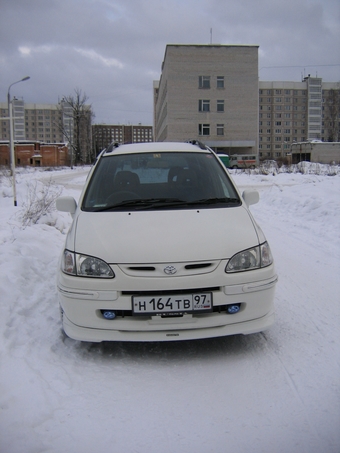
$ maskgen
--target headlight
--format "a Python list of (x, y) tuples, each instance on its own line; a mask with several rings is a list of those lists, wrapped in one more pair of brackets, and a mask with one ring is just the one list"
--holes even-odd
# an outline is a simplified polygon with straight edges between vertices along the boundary
[(114, 274), (112, 270), (108, 264), (102, 260), (94, 257), (75, 253), (65, 250), (64, 253), (62, 263), (62, 270), (64, 273), (76, 276), (88, 277), (103, 278), (113, 278)]
[(238, 272), (246, 271), (266, 267), (272, 264), (273, 260), (270, 249), (269, 244), (266, 242), (262, 244), (262, 245), (248, 249), (238, 253), (231, 258), (228, 263), (225, 270), (227, 273)]

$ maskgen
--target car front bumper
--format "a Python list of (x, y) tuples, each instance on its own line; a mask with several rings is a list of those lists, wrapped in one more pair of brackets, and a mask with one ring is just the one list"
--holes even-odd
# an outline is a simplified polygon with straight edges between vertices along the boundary
[[(117, 279), (103, 280), (74, 277), (60, 272), (58, 286), (64, 331), (70, 337), (77, 340), (94, 342), (109, 341), (167, 341), (186, 340), (240, 334), (250, 334), (268, 329), (274, 323), (274, 298), (277, 279), (273, 266), (248, 272), (228, 275), (224, 273), (225, 264), (221, 263), (212, 273), (192, 276), (188, 279), (150, 278), (139, 279), (135, 277), (119, 275), (119, 269), (114, 269)], [(141, 292), (146, 293), (166, 290), (170, 292), (175, 290), (206, 291), (212, 292), (214, 312), (205, 313), (185, 313), (180, 317), (163, 317), (159, 315), (137, 316), (132, 313), (132, 295)], [(102, 310), (111, 310), (119, 312), (118, 316), (110, 321), (102, 316)], [(226, 306), (232, 304), (240, 304), (240, 312), (230, 315), (226, 310)], [(118, 280), (121, 284), (125, 278), (124, 288), (129, 288), (130, 292), (116, 288)]]

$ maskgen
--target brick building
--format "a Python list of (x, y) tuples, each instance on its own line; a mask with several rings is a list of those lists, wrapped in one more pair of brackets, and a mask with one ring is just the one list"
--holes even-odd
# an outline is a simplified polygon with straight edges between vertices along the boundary
[(147, 126), (139, 124), (137, 125), (122, 125), (100, 124), (92, 125), (92, 136), (93, 150), (97, 156), (99, 153), (113, 142), (124, 144), (132, 143), (149, 142), (153, 142), (153, 130), (152, 126)]
[[(90, 104), (82, 106), (81, 112), (78, 116), (75, 110), (68, 102), (63, 99), (57, 104), (37, 104), (25, 103), (23, 99), (13, 98), (12, 102), (13, 108), (13, 132), (15, 141), (30, 141), (35, 142), (39, 141), (45, 144), (68, 143), (70, 150), (75, 147), (78, 151), (78, 155), (73, 154), (73, 158), (80, 162), (87, 163), (92, 160), (91, 140), (91, 129), (92, 113)], [(1, 102), (0, 105), (0, 140), (9, 140), (10, 129), (8, 115), (8, 103)]]
[[(15, 161), (16, 166), (29, 166), (40, 167), (38, 166), (47, 167), (66, 166), (70, 164), (68, 154), (68, 146), (64, 143), (60, 143), (48, 144), (30, 141), (22, 141), (24, 142), (14, 143)], [(10, 162), (10, 158), (9, 143), (3, 140), (0, 144), (0, 166), (9, 166)]]

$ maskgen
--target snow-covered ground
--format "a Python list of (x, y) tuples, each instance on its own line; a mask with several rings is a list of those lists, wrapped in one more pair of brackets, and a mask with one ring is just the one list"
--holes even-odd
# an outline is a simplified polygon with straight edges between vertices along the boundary
[[(322, 453), (340, 453), (340, 337), (339, 332), (340, 278), (340, 171), (335, 175), (288, 173), (262, 175), (231, 172), (239, 187), (257, 187), (261, 196), (260, 203), (252, 207), (252, 212), (262, 227), (271, 245), (279, 277), (276, 295), (277, 320), (272, 329), (262, 334), (229, 337), (191, 342), (151, 343), (86, 344), (67, 339), (61, 331), (55, 283), (57, 262), (71, 219), (68, 214), (52, 212), (38, 223), (22, 227), (23, 204), (28, 203), (27, 194), (39, 190), (41, 178), (53, 190), (62, 188), (63, 194), (78, 197), (88, 169), (63, 170), (48, 172), (20, 170), (17, 175), (18, 206), (14, 208), (10, 180), (2, 175), (0, 184), (0, 453), (90, 453), (95, 452), (134, 453)], [(223, 236), (223, 226), (215, 224), (215, 233)]]

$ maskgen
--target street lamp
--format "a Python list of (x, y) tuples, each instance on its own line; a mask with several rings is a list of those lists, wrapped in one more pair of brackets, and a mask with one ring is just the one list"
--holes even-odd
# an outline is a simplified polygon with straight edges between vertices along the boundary
[(12, 180), (13, 190), (14, 206), (17, 206), (16, 193), (15, 170), (15, 164), (14, 141), (13, 122), (12, 109), (12, 105), (10, 97), (10, 89), (13, 85), (27, 80), (31, 77), (27, 76), (20, 80), (13, 83), (9, 86), (8, 91), (7, 97), (8, 103), (9, 118), (10, 124), (10, 156), (11, 168)]

